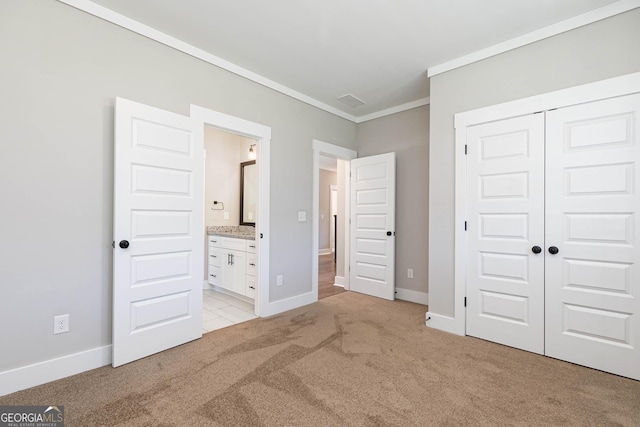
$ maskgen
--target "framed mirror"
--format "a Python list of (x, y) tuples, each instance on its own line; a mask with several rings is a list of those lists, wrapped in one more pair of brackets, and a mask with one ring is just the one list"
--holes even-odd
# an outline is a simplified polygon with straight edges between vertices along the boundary
[(240, 184), (240, 225), (248, 225), (255, 226), (257, 209), (257, 192), (258, 188), (257, 175), (257, 171), (256, 160), (241, 163)]

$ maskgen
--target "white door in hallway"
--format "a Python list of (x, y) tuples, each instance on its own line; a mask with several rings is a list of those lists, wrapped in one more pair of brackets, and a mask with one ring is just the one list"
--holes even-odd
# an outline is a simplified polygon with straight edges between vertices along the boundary
[[(640, 159), (640, 93), (551, 111), (547, 113), (546, 268), (546, 355), (640, 380), (640, 222), (638, 216), (640, 212), (640, 171), (637, 164)], [(556, 254), (548, 253), (550, 247), (558, 248)]]
[(201, 337), (202, 331), (202, 275), (204, 259), (204, 210), (203, 179), (204, 165), (203, 126), (190, 118), (119, 98), (116, 100), (115, 121), (114, 246), (113, 325), (113, 366), (118, 366)]
[(395, 152), (351, 160), (351, 207), (350, 282), (351, 290), (393, 301), (395, 293)]
[(467, 334), (492, 341), (542, 354), (544, 350), (544, 239), (544, 114), (533, 114), (526, 116), (470, 127), (467, 131), (467, 311), (466, 323)]

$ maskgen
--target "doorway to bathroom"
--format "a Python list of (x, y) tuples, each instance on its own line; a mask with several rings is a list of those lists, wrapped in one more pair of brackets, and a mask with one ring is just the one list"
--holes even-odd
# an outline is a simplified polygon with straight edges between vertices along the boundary
[(204, 253), (205, 257), (204, 266), (202, 325), (203, 333), (209, 332), (257, 318), (255, 313), (256, 259), (256, 232), (258, 183), (256, 170), (257, 140), (252, 138), (209, 126), (204, 126), (205, 167), (204, 202), (205, 210), (204, 214), (206, 231)]

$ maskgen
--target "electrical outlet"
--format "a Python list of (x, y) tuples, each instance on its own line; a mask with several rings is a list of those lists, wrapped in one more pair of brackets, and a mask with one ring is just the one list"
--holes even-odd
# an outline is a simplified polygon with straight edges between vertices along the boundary
[(277, 286), (283, 286), (283, 275), (277, 275)]
[(69, 314), (64, 314), (66, 315), (59, 315), (54, 317), (54, 329), (53, 333), (56, 334), (64, 333), (69, 332)]
[(227, 211), (225, 211), (223, 215), (224, 219), (224, 220), (228, 220), (230, 217), (229, 212)]
[(305, 222), (306, 220), (306, 211), (298, 211), (298, 221), (301, 222)]
[(407, 271), (407, 278), (411, 278), (410, 279), (414, 278), (413, 269), (409, 268)]

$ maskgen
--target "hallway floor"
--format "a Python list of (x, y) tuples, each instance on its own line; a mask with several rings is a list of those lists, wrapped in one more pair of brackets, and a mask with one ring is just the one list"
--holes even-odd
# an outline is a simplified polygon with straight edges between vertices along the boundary
[(345, 292), (344, 287), (334, 285), (336, 273), (336, 265), (333, 254), (326, 255), (320, 255), (318, 258), (318, 300)]

